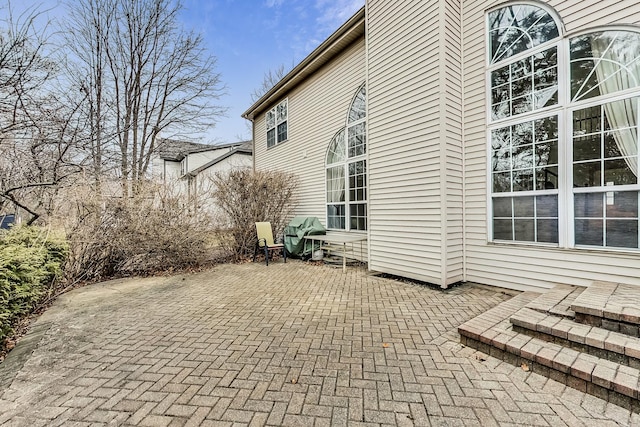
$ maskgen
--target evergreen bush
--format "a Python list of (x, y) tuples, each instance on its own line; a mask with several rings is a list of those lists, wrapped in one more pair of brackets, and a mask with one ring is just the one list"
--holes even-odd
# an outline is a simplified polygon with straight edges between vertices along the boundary
[(15, 227), (8, 231), (0, 233), (0, 344), (12, 332), (16, 322), (30, 314), (38, 303), (55, 292), (55, 280), (61, 275), (63, 263), (67, 253), (67, 245), (62, 237), (48, 233), (45, 229), (34, 227)]

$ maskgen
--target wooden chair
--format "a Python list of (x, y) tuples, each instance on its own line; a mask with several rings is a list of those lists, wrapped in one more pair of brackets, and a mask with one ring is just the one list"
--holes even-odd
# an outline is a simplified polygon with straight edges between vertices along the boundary
[(286, 264), (286, 249), (284, 244), (276, 244), (273, 237), (272, 228), (270, 222), (256, 222), (257, 242), (254, 251), (253, 261), (255, 262), (259, 248), (260, 249), (264, 250), (266, 264), (268, 267), (269, 257), (269, 252), (274, 251), (281, 250), (283, 255), (284, 261)]

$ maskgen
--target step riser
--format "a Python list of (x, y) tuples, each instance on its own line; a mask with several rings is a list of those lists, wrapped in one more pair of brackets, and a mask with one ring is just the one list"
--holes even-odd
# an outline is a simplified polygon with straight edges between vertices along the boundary
[(640, 414), (640, 400), (633, 397), (628, 396), (617, 391), (608, 389), (586, 380), (561, 371), (529, 359), (481, 342), (467, 336), (461, 335), (461, 343), (466, 346), (470, 347), (516, 366), (521, 366), (526, 363), (530, 371), (552, 379), (580, 391), (584, 392)]
[(640, 326), (633, 324), (609, 319), (599, 316), (581, 313), (575, 313), (575, 321), (581, 323), (586, 324), (591, 326), (595, 326), (612, 331), (618, 332), (633, 337), (640, 337)]
[(640, 359), (617, 352), (591, 346), (541, 332), (528, 329), (517, 325), (513, 325), (513, 330), (520, 333), (549, 342), (550, 342), (601, 358), (609, 360), (613, 362), (629, 366), (640, 370)]

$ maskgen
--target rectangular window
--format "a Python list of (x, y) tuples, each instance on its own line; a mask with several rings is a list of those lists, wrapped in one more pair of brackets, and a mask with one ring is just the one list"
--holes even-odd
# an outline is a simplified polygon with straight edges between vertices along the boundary
[(551, 48), (497, 69), (491, 72), (491, 110), (493, 119), (497, 120), (521, 114), (554, 105), (558, 104), (557, 53), (557, 47)]
[(638, 192), (634, 191), (624, 192), (611, 191), (598, 193), (580, 193), (574, 195), (575, 229), (575, 245), (600, 246), (626, 248), (639, 248), (639, 240), (638, 236), (639, 226)]
[(558, 243), (558, 199), (557, 195), (539, 196), (493, 197), (493, 238), (497, 240), (520, 241), (551, 243)]
[[(493, 239), (499, 240), (554, 243), (558, 243), (558, 198), (557, 194), (558, 182), (558, 117), (554, 115), (539, 119), (526, 121), (496, 129), (491, 132), (493, 211)], [(527, 195), (534, 191), (551, 193), (547, 195)]]
[(366, 160), (362, 160), (354, 162), (348, 164), (349, 172), (349, 218), (351, 230), (367, 230), (367, 206), (366, 202), (367, 198), (366, 165)]
[(275, 107), (266, 113), (267, 144), (268, 149), (269, 148), (285, 141), (288, 139), (288, 100), (285, 100), (281, 102)]

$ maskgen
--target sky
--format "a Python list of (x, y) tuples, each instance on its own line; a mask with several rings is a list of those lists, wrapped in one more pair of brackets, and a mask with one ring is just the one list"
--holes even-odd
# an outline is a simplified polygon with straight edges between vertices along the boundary
[[(211, 143), (227, 143), (251, 138), (250, 128), (241, 116), (252, 104), (251, 92), (261, 85), (265, 73), (284, 65), (288, 71), (296, 65), (363, 6), (365, 0), (182, 0), (184, 9), (179, 19), (186, 30), (193, 30), (202, 34), (206, 47), (217, 59), (217, 70), (226, 89), (226, 93), (216, 104), (227, 108), (226, 117), (221, 117), (213, 130), (196, 142)], [(14, 9), (31, 6), (46, 11), (50, 17), (57, 18), (63, 13), (62, 0), (10, 0)]]

